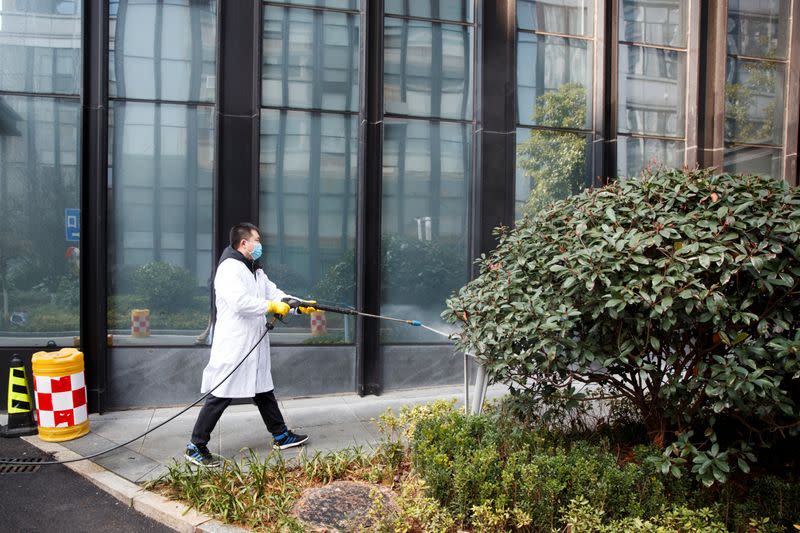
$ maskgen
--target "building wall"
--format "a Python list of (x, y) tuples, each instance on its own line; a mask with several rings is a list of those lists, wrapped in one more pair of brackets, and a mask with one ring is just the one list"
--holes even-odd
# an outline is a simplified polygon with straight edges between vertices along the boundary
[[(492, 229), (538, 209), (548, 201), (656, 166), (713, 166), (729, 172), (756, 172), (797, 184), (799, 0), (457, 0), (422, 2), (395, 0), (304, 0), (259, 2), (104, 0), (1, 0), (0, 7), (0, 356), (79, 344), (86, 354), (92, 409), (178, 403), (193, 397), (207, 354), (207, 328), (211, 319), (210, 281), (231, 224), (248, 220), (262, 227), (267, 273), (281, 288), (298, 296), (424, 322), (440, 329), (445, 298), (470, 278), (473, 259), (493, 247)], [(384, 389), (461, 382), (462, 366), (445, 339), (417, 327), (327, 314), (326, 331), (313, 333), (308, 317), (295, 317), (272, 333), (278, 394), (379, 393)], [(131, 315), (149, 311), (149, 335), (133, 335)]]

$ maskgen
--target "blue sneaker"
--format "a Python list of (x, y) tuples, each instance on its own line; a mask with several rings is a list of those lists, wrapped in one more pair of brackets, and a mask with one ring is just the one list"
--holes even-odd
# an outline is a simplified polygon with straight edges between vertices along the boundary
[(273, 447), (277, 449), (281, 450), (301, 445), (308, 441), (308, 436), (304, 435), (296, 434), (288, 429), (287, 431), (279, 435), (275, 435), (273, 438)]
[(220, 461), (213, 456), (205, 445), (200, 444), (196, 445), (193, 443), (189, 442), (184, 453), (184, 458), (188, 461), (198, 466), (212, 468), (220, 467)]

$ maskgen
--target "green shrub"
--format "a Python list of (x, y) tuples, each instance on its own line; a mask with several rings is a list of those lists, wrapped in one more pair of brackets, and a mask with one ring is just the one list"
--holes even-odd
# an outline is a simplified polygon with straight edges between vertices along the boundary
[(706, 171), (667, 170), (583, 193), (555, 203), (511, 229), (500, 229), (498, 249), (480, 260), (481, 274), (449, 301), (445, 319), (463, 325), (458, 347), (476, 354), (486, 366), (492, 380), (514, 382), (545, 404), (586, 399), (580, 390), (587, 383), (611, 395), (628, 399), (636, 408), (652, 442), (665, 451), (658, 461), (660, 470), (678, 475), (686, 465), (707, 485), (725, 480), (734, 467), (746, 472), (756, 459), (752, 446), (775, 442), (800, 429), (796, 380), (800, 373), (800, 192), (779, 181), (751, 176), (713, 175)]
[(649, 464), (632, 462), (619, 466), (614, 456), (603, 447), (581, 443), (568, 447), (559, 445), (535, 432), (514, 430), (495, 418), (488, 416), (466, 416), (453, 410), (425, 417), (416, 422), (412, 443), (412, 464), (425, 480), (430, 494), (451, 512), (462, 523), (472, 523), (477, 526), (491, 524), (507, 519), (505, 527), (526, 522), (536, 531), (549, 531), (560, 524), (560, 508), (565, 506), (575, 497), (584, 496), (594, 505), (604, 510), (610, 518), (650, 516), (658, 512), (667, 502), (663, 481)]
[[(633, 518), (629, 517), (604, 523), (604, 511), (590, 504), (585, 498), (577, 497), (569, 502), (568, 506), (562, 510), (568, 530), (572, 533), (616, 533), (620, 532), (639, 533), (656, 533), (679, 532), (706, 533), (726, 533), (727, 530), (710, 509), (691, 510), (684, 507), (679, 507), (649, 519)], [(752, 533), (764, 531), (755, 528)]]

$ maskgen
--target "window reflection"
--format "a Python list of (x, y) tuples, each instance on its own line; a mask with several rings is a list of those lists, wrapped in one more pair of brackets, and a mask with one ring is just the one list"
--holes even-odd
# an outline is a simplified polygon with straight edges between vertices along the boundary
[(581, 192), (590, 184), (592, 179), (589, 156), (591, 149), (591, 136), (560, 131), (537, 129), (517, 128), (517, 167), (515, 197), (515, 210), (516, 220), (527, 214), (534, 214), (552, 202)]
[[(358, 117), (354, 115), (264, 109), (261, 118), (260, 222), (265, 248), (264, 261), (267, 274), (284, 290), (299, 297), (309, 297), (342, 305), (353, 305), (355, 297), (355, 218), (357, 183)], [(327, 342), (352, 342), (354, 323), (339, 315), (327, 316)], [(295, 342), (310, 337), (308, 318), (294, 317), (288, 327), (275, 334), (275, 339), (282, 342)]]
[[(790, 3), (786, 0), (765, 0), (757, 2), (745, 2), (737, 0), (728, 0), (727, 54), (725, 90), (725, 134), (726, 150), (724, 158), (724, 169), (731, 172), (758, 172), (766, 176), (780, 177), (782, 173), (781, 147), (784, 143), (784, 107), (785, 101)], [(747, 144), (774, 145), (778, 150), (762, 146), (747, 146)]]
[(67, 209), (76, 210), (80, 207), (80, 183), (79, 158), (80, 136), (80, 104), (74, 100), (40, 97), (2, 96), (0, 100), (0, 227), (6, 228), (0, 237), (0, 345), (40, 345), (51, 339), (62, 345), (72, 345), (72, 336), (79, 334), (79, 232), (74, 227), (65, 234)]
[[(588, 98), (586, 88), (592, 85), (592, 65), (593, 43), (586, 40), (565, 38), (520, 32), (518, 35), (517, 64), (518, 104), (518, 123), (584, 129), (589, 128), (591, 124), (591, 100)], [(570, 92), (561, 89), (567, 85), (580, 87), (582, 93), (569, 95), (574, 100), (562, 102), (563, 109), (542, 109), (536, 112), (535, 105), (541, 105), (545, 94), (551, 92)], [(560, 100), (568, 98), (565, 94)]]
[(683, 137), (685, 126), (686, 54), (681, 52), (620, 44), (619, 49), (619, 131), (651, 134), (667, 136)]
[(213, 108), (197, 106), (116, 101), (111, 108), (109, 134), (109, 186), (110, 232), (109, 263), (112, 296), (109, 302), (109, 329), (122, 333), (131, 332), (131, 310), (149, 307), (151, 328), (160, 333), (198, 332), (206, 328), (208, 317), (208, 283), (211, 271), (212, 221), (212, 183), (215, 137)]
[(645, 169), (656, 169), (661, 167), (674, 168), (682, 168), (684, 160), (684, 142), (659, 139), (621, 136), (617, 140), (618, 145), (617, 172), (619, 177), (632, 177), (637, 176)]
[(266, 5), (264, 12), (262, 83), (262, 106), (285, 106), (332, 110), (357, 111), (359, 99), (358, 90), (358, 67), (359, 19), (357, 14), (350, 14), (302, 9), (277, 7)]
[(423, 21), (388, 18), (384, 22), (384, 93), (385, 109), (387, 113), (461, 119), (472, 118), (472, 47), (473, 31), (471, 26), (452, 25)]
[(723, 165), (726, 172), (732, 173), (779, 177), (782, 175), (782, 149), (777, 149), (760, 147), (740, 146), (727, 148), (725, 155)]
[(527, 30), (576, 35), (589, 36), (593, 34), (594, 0), (518, 0), (516, 6), (518, 27)]
[(109, 28), (109, 94), (113, 97), (120, 97), (163, 100), (213, 102), (215, 97), (216, 5), (215, 0), (170, 0), (163, 2), (148, 0), (112, 0)]
[(385, 13), (392, 15), (408, 16), (444, 20), (473, 22), (473, 0), (385, 0)]
[(727, 48), (729, 54), (764, 58), (785, 59), (788, 49), (788, 26), (790, 7), (790, 0), (760, 0), (756, 2), (749, 0), (730, 0), (728, 6)]
[(782, 145), (783, 139), (785, 65), (775, 63), (729, 58), (727, 70), (725, 90), (725, 141)]
[(79, 94), (81, 79), (81, 1), (40, 0), (36, 2), (17, 0), (0, 0), (0, 90), (60, 94)]
[(620, 40), (645, 44), (671, 46), (682, 48), (686, 46), (687, 32), (686, 22), (689, 3), (684, 0), (621, 0), (620, 9)]
[[(471, 171), (471, 145), (472, 129), (468, 124), (436, 123), (410, 120), (386, 119), (384, 132), (382, 202), (382, 313), (396, 316), (413, 316), (427, 324), (441, 324), (440, 316), (446, 297), (467, 281), (468, 247), (468, 194)], [(385, 324), (382, 333), (383, 343), (428, 342), (442, 342), (437, 336)]]

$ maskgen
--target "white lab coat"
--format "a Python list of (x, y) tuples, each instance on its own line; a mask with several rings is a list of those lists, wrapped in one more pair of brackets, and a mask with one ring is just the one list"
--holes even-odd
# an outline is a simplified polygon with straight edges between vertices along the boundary
[[(263, 333), (266, 326), (267, 300), (280, 300), (288, 295), (271, 282), (261, 268), (257, 270), (255, 276), (242, 261), (228, 257), (218, 266), (214, 281), (215, 297), (217, 312), (209, 362), (203, 373), (201, 392), (207, 392), (224, 378), (243, 358)], [(267, 392), (274, 389), (271, 370), (269, 334), (239, 368), (219, 387), (211, 394), (225, 398), (249, 398), (260, 392)]]

